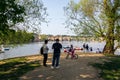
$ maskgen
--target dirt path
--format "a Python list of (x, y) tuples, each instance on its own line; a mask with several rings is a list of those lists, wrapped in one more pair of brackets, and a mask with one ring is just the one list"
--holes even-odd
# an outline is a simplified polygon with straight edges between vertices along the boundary
[[(88, 64), (91, 63), (97, 62), (101, 61), (101, 60), (104, 56), (101, 54), (92, 54), (94, 53), (88, 54), (80, 54), (79, 52), (79, 58), (76, 60), (69, 59), (65, 59), (65, 54), (62, 54), (61, 57), (60, 64), (60, 68), (58, 69), (53, 69), (49, 68), (51, 67), (51, 54), (49, 57), (48, 63), (48, 67), (45, 67), (41, 66), (30, 72), (29, 72), (23, 76), (19, 78), (21, 79), (19, 80), (103, 80), (99, 78), (98, 75), (98, 70), (94, 68), (90, 65)], [(42, 60), (41, 61), (42, 63)]]

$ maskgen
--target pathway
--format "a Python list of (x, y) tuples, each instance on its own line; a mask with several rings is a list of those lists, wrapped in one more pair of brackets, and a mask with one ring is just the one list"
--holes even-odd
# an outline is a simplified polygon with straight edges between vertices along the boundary
[[(94, 53), (88, 54), (80, 54), (79, 52), (79, 58), (76, 60), (69, 59), (65, 59), (65, 54), (62, 54), (61, 57), (60, 64), (60, 68), (58, 69), (53, 69), (49, 68), (51, 67), (51, 54), (49, 57), (48, 63), (48, 67), (41, 66), (32, 71), (29, 72), (21, 77), (20, 76), (20, 80), (103, 80), (97, 76), (99, 76), (98, 71), (98, 70), (94, 68), (90, 65), (88, 64), (92, 63), (101, 61), (101, 60), (104, 56), (101, 54), (92, 54)], [(41, 61), (42, 63), (42, 60)]]

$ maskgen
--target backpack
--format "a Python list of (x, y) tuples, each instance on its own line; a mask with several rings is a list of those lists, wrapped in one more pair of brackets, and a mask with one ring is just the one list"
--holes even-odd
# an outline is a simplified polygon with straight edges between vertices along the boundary
[(40, 49), (40, 54), (43, 55), (43, 45)]

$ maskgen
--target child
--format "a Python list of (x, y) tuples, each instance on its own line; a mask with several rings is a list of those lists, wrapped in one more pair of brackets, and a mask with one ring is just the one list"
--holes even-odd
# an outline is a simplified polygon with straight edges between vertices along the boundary
[(75, 48), (74, 50), (73, 45), (71, 45), (69, 51), (69, 53), (70, 51), (73, 59), (74, 56), (74, 52)]

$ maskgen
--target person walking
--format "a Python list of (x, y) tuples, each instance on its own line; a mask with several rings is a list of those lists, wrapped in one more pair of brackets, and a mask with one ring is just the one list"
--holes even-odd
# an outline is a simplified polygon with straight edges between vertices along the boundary
[(51, 65), (51, 67), (52, 69), (56, 67), (57, 68), (59, 68), (59, 63), (61, 51), (62, 47), (61, 43), (59, 43), (59, 39), (56, 39), (56, 40), (55, 44), (54, 42), (52, 46), (53, 52), (52, 67)]
[(48, 57), (48, 51), (49, 49), (47, 45), (48, 41), (49, 40), (45, 40), (43, 46), (43, 66), (47, 67), (47, 64), (46, 64)]

